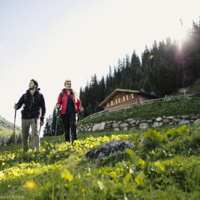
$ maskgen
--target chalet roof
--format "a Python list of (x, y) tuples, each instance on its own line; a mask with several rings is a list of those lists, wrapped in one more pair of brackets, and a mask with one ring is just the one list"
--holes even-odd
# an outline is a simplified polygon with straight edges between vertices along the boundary
[(146, 93), (145, 91), (139, 90), (141, 91), (137, 90), (122, 89), (115, 89), (104, 101), (99, 104), (99, 107), (103, 106), (105, 104), (116, 96), (117, 93), (122, 92), (133, 93), (137, 93), (145, 95), (151, 97), (157, 98), (159, 97), (153, 94)]

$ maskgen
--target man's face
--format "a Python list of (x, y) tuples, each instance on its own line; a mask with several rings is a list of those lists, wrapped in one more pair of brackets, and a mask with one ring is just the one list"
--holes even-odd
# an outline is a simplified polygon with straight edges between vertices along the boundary
[(35, 85), (33, 81), (30, 81), (29, 85), (29, 89), (33, 90), (36, 86)]
[(71, 89), (71, 82), (67, 82), (65, 85), (66, 89)]

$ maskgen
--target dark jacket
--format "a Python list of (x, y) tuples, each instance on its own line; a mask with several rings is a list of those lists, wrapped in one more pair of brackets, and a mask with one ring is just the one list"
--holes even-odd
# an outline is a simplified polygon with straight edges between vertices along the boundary
[(38, 118), (40, 114), (40, 107), (42, 110), (42, 114), (40, 118), (40, 119), (43, 123), (45, 113), (46, 113), (45, 103), (43, 95), (37, 90), (32, 97), (31, 93), (28, 89), (25, 94), (22, 95), (17, 104), (18, 106), (17, 110), (18, 109), (20, 109), (23, 104), (24, 104), (22, 112), (22, 119), (27, 119)]

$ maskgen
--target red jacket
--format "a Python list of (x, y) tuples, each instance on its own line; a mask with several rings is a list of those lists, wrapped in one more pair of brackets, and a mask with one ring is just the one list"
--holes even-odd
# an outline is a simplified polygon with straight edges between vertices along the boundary
[[(61, 114), (65, 114), (67, 106), (68, 96), (67, 92), (66, 94), (66, 89), (63, 89), (62, 92), (63, 92), (62, 101), (61, 103), (61, 92), (58, 97), (57, 104), (63, 105), (61, 107)], [(75, 100), (71, 92), (70, 96), (72, 99), (74, 103), (74, 110), (75, 112), (79, 112), (80, 111), (81, 103), (79, 99), (78, 98), (76, 103)]]

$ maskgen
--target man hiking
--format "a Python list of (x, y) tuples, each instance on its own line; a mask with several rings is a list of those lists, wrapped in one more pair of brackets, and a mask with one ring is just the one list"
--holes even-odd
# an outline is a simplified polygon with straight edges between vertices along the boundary
[[(46, 111), (44, 98), (42, 94), (39, 92), (38, 83), (35, 79), (31, 79), (29, 85), (29, 90), (27, 90), (25, 94), (22, 95), (17, 104), (14, 105), (14, 109), (19, 110), (23, 104), (24, 104), (22, 112), (22, 143), (24, 152), (29, 150), (29, 129), (31, 125), (32, 133), (32, 148), (38, 150), (40, 149), (40, 145), (39, 130), (42, 125), (43, 127), (44, 121), (44, 116)], [(40, 110), (42, 110), (42, 113), (40, 118), (40, 122), (39, 123)]]

